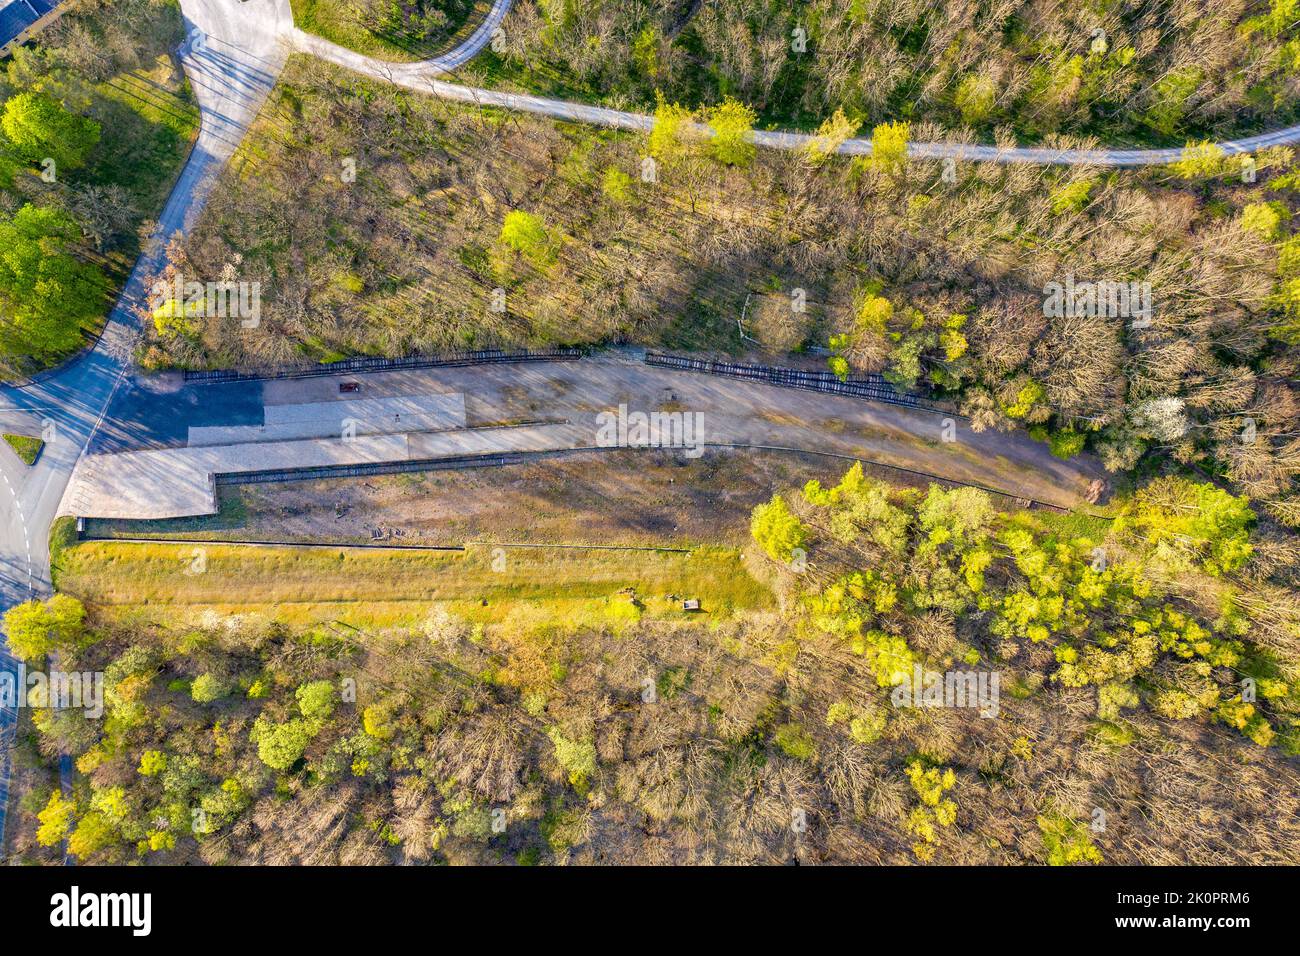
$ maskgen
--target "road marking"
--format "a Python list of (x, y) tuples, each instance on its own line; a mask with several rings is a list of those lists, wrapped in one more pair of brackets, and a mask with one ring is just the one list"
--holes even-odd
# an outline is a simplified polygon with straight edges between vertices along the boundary
[(35, 594), (34, 587), (34, 571), (31, 556), (30, 537), (19, 497), (10, 482), (6, 474), (0, 471), (0, 476), (13, 499), (15, 511), (18, 517), (24, 541), (27, 565), (29, 598), (33, 598)]

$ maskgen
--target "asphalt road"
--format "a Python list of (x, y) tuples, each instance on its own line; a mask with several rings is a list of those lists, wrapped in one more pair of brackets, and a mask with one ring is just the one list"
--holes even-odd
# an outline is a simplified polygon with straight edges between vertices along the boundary
[[(146, 280), (159, 270), (167, 239), (192, 227), (223, 166), (238, 145), (281, 71), (288, 53), (277, 38), (291, 25), (287, 0), (188, 0), (182, 5), (190, 35), (180, 55), (201, 110), (201, 131), (160, 216), (155, 234), (132, 271), (95, 347), (75, 360), (26, 386), (0, 386), (0, 427), (45, 434), (47, 444), (34, 466), (26, 466), (0, 442), (0, 609), (51, 593), (48, 535), (75, 466), (98, 431), (109, 404), (128, 372), (141, 321), (136, 309), (147, 300)], [(15, 711), (0, 712), (0, 778), (7, 792), (10, 750), (16, 726)], [(0, 648), (0, 669), (17, 671), (6, 648)], [(0, 804), (0, 847), (4, 838), (6, 801)]]

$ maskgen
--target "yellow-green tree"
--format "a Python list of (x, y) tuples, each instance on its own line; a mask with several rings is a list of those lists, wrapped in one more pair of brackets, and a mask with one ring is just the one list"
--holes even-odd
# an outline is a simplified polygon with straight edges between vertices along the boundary
[(860, 121), (850, 119), (841, 109), (837, 109), (834, 114), (820, 125), (817, 132), (808, 142), (804, 149), (805, 154), (812, 163), (820, 165), (837, 152), (841, 146), (857, 133), (861, 125)]
[(28, 661), (40, 660), (54, 651), (71, 649), (81, 643), (85, 636), (85, 608), (78, 599), (62, 594), (57, 594), (45, 601), (29, 601), (11, 608), (4, 616), (4, 627), (13, 655)]
[(892, 175), (896, 175), (902, 172), (906, 165), (908, 144), (910, 140), (910, 122), (887, 122), (873, 128), (871, 162), (874, 168)]
[(712, 132), (709, 145), (711, 155), (720, 162), (734, 166), (747, 166), (753, 159), (756, 148), (752, 140), (752, 135), (756, 114), (750, 107), (732, 98), (728, 98), (708, 111), (706, 118)]

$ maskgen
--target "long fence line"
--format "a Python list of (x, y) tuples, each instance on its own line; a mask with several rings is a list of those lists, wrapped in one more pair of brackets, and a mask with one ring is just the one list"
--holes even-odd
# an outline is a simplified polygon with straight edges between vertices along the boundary
[(464, 553), (471, 548), (508, 548), (515, 549), (656, 552), (691, 554), (694, 549), (660, 546), (607, 545), (560, 543), (509, 542), (470, 540), (458, 545), (400, 544), (369, 542), (302, 541), (213, 538), (193, 538), (118, 536), (83, 533), (78, 536), (78, 541), (103, 543), (154, 544), (201, 547), (205, 545), (326, 550), (344, 549), (353, 550), (434, 552)]
[(230, 369), (184, 372), (185, 382), (206, 383), (311, 378), (356, 372), (375, 372), (444, 367), (459, 367), (475, 365), (551, 361), (572, 361), (582, 357), (584, 351), (574, 348), (556, 348), (539, 350), (484, 350), (454, 353), (437, 356), (413, 356), (401, 358), (355, 357), (336, 362), (261, 370), (238, 370)]
[(645, 363), (652, 366), (738, 378), (774, 385), (855, 397), (907, 407), (941, 410), (939, 406), (925, 402), (916, 395), (900, 392), (878, 374), (851, 377), (843, 381), (829, 371), (811, 371), (786, 367), (767, 366), (701, 359), (655, 352), (646, 352)]
[(214, 475), (215, 484), (219, 486), (278, 483), (333, 478), (347, 478), (418, 472), (498, 466), (517, 463), (522, 460), (517, 453), (423, 459), (409, 459), (348, 465), (331, 465), (303, 468), (292, 468), (232, 473), (219, 473)]

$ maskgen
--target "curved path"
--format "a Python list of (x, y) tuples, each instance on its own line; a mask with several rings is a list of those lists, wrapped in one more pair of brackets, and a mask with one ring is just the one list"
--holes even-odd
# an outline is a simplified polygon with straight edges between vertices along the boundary
[[(439, 58), (415, 63), (396, 63), (361, 54), (293, 26), (286, 37), (297, 50), (369, 76), (449, 100), (520, 111), (568, 121), (648, 133), (653, 123), (653, 116), (534, 95), (471, 87), (448, 82), (440, 78), (469, 60), (491, 38), (509, 10), (513, 0), (495, 0), (487, 19), (463, 46)], [(1058, 149), (1038, 147), (1001, 148), (982, 144), (940, 143), (909, 143), (908, 156), (915, 159), (952, 159), (957, 161), (1129, 167), (1169, 164), (1183, 158), (1182, 148), (1148, 149)], [(1248, 154), (1267, 147), (1300, 143), (1300, 125), (1276, 131), (1217, 144), (1225, 155)], [(815, 138), (814, 134), (761, 130), (752, 133), (755, 144), (769, 148), (802, 149)], [(847, 155), (871, 155), (871, 139), (853, 138), (839, 146), (837, 152)]]

